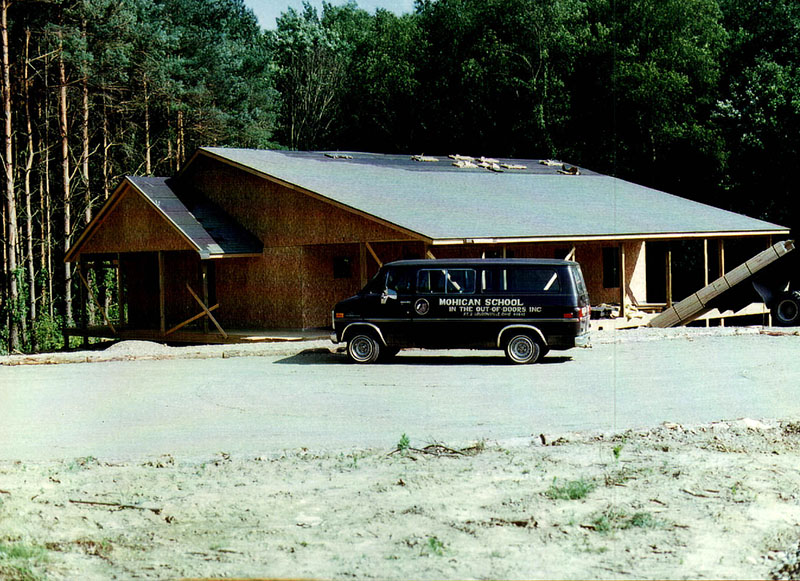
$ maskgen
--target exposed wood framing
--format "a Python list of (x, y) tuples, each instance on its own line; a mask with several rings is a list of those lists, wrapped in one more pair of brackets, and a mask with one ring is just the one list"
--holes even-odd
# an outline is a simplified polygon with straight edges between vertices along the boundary
[(159, 251), (158, 254), (158, 269), (159, 291), (159, 305), (160, 327), (161, 334), (164, 334), (166, 330), (165, 298), (165, 284), (164, 261), (163, 252)]
[(672, 307), (673, 303), (672, 284), (672, 249), (668, 248), (665, 254), (666, 285), (666, 302), (667, 308)]
[(194, 291), (188, 283), (186, 283), (186, 287), (189, 291), (192, 296), (198, 303), (204, 311), (204, 314), (208, 316), (219, 332), (224, 338), (228, 337), (227, 333), (223, 329), (218, 322), (211, 313), (211, 311), (206, 305)]
[(110, 328), (112, 332), (116, 333), (115, 329), (102, 305), (100, 304), (92, 290), (86, 278), (85, 278), (81, 268), (79, 268), (78, 273), (81, 281), (85, 287), (88, 294), (100, 312), (104, 320), (106, 325)]
[[(564, 260), (573, 261), (575, 258), (576, 251), (576, 247), (574, 245), (569, 252), (565, 257)], [(504, 249), (505, 251), (505, 247), (504, 245)]]
[(165, 332), (165, 335), (169, 335), (189, 324), (202, 317), (206, 317), (207, 313), (215, 310), (219, 307), (218, 303), (201, 312), (195, 315), (173, 327)]
[(626, 316), (626, 312), (625, 301), (627, 293), (626, 266), (626, 257), (624, 244), (620, 244), (619, 247), (620, 269), (620, 317), (623, 318)]
[(376, 262), (378, 264), (379, 268), (383, 266), (382, 262), (372, 247), (369, 242), (365, 242), (365, 246), (373, 258)]

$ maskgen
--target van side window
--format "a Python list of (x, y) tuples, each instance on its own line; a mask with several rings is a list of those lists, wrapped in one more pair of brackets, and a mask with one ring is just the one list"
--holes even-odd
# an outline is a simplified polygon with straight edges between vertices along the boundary
[(474, 269), (424, 269), (419, 271), (417, 282), (417, 292), (421, 294), (471, 294), (475, 292), (475, 286), (476, 274)]
[(406, 269), (392, 269), (387, 272), (386, 285), (386, 289), (393, 290), (401, 294), (406, 294), (412, 292), (413, 282), (413, 271)]
[(517, 269), (486, 269), (481, 274), (481, 285), (483, 292), (508, 292), (531, 293), (561, 293), (561, 285), (558, 273), (555, 269), (545, 268), (519, 268)]

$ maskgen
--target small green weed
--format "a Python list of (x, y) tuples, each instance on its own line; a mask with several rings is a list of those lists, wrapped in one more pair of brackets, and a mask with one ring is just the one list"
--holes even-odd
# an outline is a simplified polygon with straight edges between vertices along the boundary
[(636, 512), (631, 515), (629, 515), (624, 511), (611, 507), (593, 516), (589, 527), (596, 532), (603, 533), (607, 533), (617, 530), (626, 530), (632, 528), (655, 528), (661, 526), (663, 523), (651, 514), (646, 512)]
[(445, 551), (445, 546), (443, 542), (436, 537), (434, 536), (428, 538), (426, 546), (428, 553), (434, 555), (439, 556), (443, 556)]
[(572, 480), (568, 481), (563, 484), (559, 484), (557, 478), (554, 478), (552, 485), (543, 493), (549, 498), (555, 500), (576, 500), (584, 498), (597, 487), (593, 482), (581, 478), (578, 480)]
[(402, 453), (407, 452), (410, 446), (410, 439), (407, 434), (403, 433), (400, 438), (397, 444), (397, 449)]

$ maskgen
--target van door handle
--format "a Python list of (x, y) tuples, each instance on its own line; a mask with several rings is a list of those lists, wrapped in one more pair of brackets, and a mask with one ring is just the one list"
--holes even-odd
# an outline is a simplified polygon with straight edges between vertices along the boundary
[(400, 301), (400, 304), (405, 304), (403, 305), (407, 304), (410, 305), (411, 303), (411, 301)]

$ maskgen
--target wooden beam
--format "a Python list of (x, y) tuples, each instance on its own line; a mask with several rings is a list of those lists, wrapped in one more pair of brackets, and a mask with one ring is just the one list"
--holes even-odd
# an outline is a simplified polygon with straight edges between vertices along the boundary
[(158, 269), (159, 291), (159, 305), (160, 327), (160, 332), (164, 335), (166, 328), (165, 303), (165, 287), (164, 264), (163, 252), (158, 250)]
[(366, 248), (369, 252), (378, 265), (379, 268), (382, 267), (382, 262), (372, 247), (369, 242), (364, 242)]
[[(718, 270), (718, 278), (724, 277), (725, 272), (725, 258), (724, 239), (720, 238), (717, 244)], [(725, 328), (725, 317), (720, 317), (720, 326)]]
[(672, 282), (672, 253), (671, 248), (668, 248), (665, 254), (666, 287), (666, 304), (667, 308), (673, 307)]
[[(703, 261), (704, 267), (704, 287), (708, 286), (709, 282), (709, 259), (708, 242), (708, 238), (703, 238), (703, 251), (704, 257)], [(706, 318), (705, 322), (705, 326), (708, 327), (710, 326), (710, 320)]]
[[(209, 298), (208, 275), (208, 267), (207, 262), (201, 260), (201, 275), (202, 281), (203, 303), (207, 306), (209, 303)], [(208, 334), (208, 319), (204, 319), (203, 323), (204, 327), (204, 332)]]
[(126, 317), (124, 297), (124, 288), (121, 253), (117, 253), (117, 297), (119, 317), (119, 322), (122, 327), (126, 324)]
[(619, 245), (619, 258), (620, 280), (620, 317), (624, 318), (626, 315), (625, 301), (627, 292), (626, 269), (626, 259), (624, 243)]
[(367, 264), (367, 247), (368, 243), (360, 243), (359, 246), (359, 263), (360, 285), (363, 289), (367, 282), (368, 273)]
[(217, 321), (212, 315), (210, 310), (202, 300), (201, 300), (188, 283), (186, 283), (186, 287), (189, 291), (192, 296), (198, 303), (223, 337), (226, 338), (228, 337), (227, 333), (225, 332)]
[[(165, 335), (168, 335), (174, 332), (196, 320), (207, 315), (206, 310), (180, 323), (167, 331), (166, 331)], [(218, 308), (219, 304), (218, 303), (207, 309), (209, 313), (210, 312)]]

